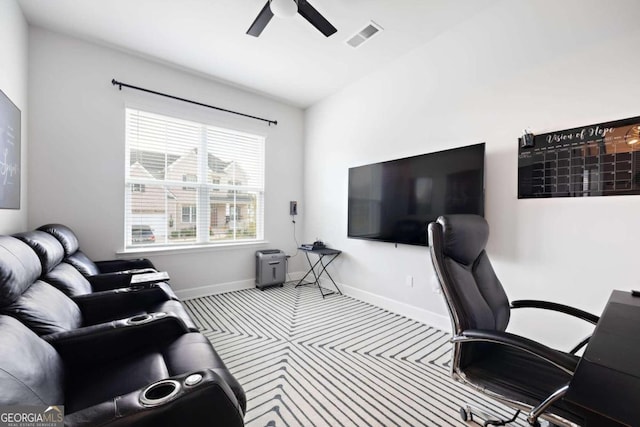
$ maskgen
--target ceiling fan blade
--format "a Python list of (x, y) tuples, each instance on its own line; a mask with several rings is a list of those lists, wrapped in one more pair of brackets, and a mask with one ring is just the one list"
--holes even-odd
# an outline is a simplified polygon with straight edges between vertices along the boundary
[(302, 16), (317, 29), (321, 32), (327, 37), (328, 37), (335, 33), (338, 30), (330, 23), (312, 6), (305, 0), (298, 0), (298, 13)]
[(260, 12), (248, 30), (246, 34), (256, 37), (260, 36), (260, 35), (273, 16), (274, 16), (269, 6), (270, 4), (269, 0), (267, 0), (265, 5)]

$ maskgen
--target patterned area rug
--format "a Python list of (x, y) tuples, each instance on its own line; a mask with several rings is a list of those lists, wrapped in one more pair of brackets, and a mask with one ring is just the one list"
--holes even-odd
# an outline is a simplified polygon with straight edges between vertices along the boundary
[(201, 330), (210, 340), (230, 370), (242, 385), (247, 395), (248, 405), (245, 421), (249, 427), (285, 426), (465, 426), (458, 413), (461, 404), (469, 403), (506, 417), (508, 413), (501, 407), (477, 395), (451, 380), (448, 369), (450, 353), (449, 334), (410, 319), (346, 296), (331, 295), (323, 299), (317, 287), (307, 286), (297, 288), (291, 283), (281, 288), (275, 287), (264, 290), (250, 289), (189, 300), (185, 303)]

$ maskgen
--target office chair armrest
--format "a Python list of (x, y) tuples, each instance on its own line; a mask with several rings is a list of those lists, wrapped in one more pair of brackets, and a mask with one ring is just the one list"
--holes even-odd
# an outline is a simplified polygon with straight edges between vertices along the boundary
[(562, 370), (572, 375), (575, 371), (578, 359), (577, 357), (558, 351), (539, 343), (524, 337), (506, 332), (502, 332), (493, 330), (465, 330), (459, 335), (452, 338), (452, 343), (481, 342), (488, 342), (512, 347), (531, 354), (544, 360)]
[(595, 325), (599, 320), (599, 316), (594, 315), (585, 311), (569, 306), (551, 302), (536, 300), (519, 300), (511, 302), (511, 308), (515, 309), (518, 308), (536, 308), (556, 311), (576, 317), (586, 321)]

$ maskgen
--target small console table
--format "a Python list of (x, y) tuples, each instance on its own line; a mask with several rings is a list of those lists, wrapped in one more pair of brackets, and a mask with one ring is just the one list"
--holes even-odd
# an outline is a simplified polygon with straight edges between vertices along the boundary
[[(304, 252), (310, 267), (309, 271), (304, 275), (296, 285), (296, 287), (312, 284), (317, 285), (323, 298), (328, 295), (331, 295), (337, 293), (334, 291), (324, 292), (319, 281), (323, 273), (328, 277), (339, 294), (342, 295), (341, 291), (327, 270), (328, 265), (336, 259), (341, 254), (340, 250), (326, 248), (318, 249), (306, 249), (301, 247), (300, 250)], [(313, 264), (308, 254), (313, 254), (319, 257)], [(312, 274), (314, 278), (314, 282), (304, 282), (305, 279)], [(316, 267), (320, 265), (318, 273), (316, 271)], [(327, 257), (328, 261), (324, 261), (325, 257)]]

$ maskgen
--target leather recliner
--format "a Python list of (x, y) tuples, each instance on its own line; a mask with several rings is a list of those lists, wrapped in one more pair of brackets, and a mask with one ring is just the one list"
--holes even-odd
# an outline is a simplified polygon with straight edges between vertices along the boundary
[[(181, 320), (189, 330), (197, 331), (197, 327), (184, 307), (179, 301), (171, 300), (161, 291), (152, 288), (135, 290), (119, 289), (108, 291), (92, 292), (90, 284), (71, 265), (59, 262), (52, 250), (47, 252), (50, 256), (39, 258), (29, 246), (16, 238), (8, 236), (0, 236), (0, 312), (17, 318), (39, 335), (44, 335), (96, 324), (126, 317), (135, 317), (157, 313), (173, 313)], [(48, 272), (40, 279), (43, 264)]]
[[(188, 331), (196, 328), (179, 301), (168, 300), (155, 307), (155, 311), (138, 310), (128, 319), (118, 318), (124, 307), (128, 307), (140, 296), (118, 290), (92, 293), (70, 298), (50, 284), (38, 279), (42, 270), (42, 265), (36, 253), (27, 245), (14, 237), (0, 235), (0, 312), (15, 318), (55, 347), (65, 360), (71, 361), (75, 355), (85, 357), (89, 360), (102, 358), (102, 351), (110, 356), (106, 359), (113, 360), (130, 357), (141, 351), (138, 343), (146, 343), (142, 348), (154, 348), (169, 336), (185, 335), (191, 337), (181, 339), (185, 343), (175, 348), (178, 353), (185, 353), (184, 357), (203, 362), (200, 367), (214, 370), (215, 375), (221, 378), (232, 391), (243, 414), (246, 407), (246, 398), (242, 387), (226, 368), (205, 337), (198, 333)], [(135, 377), (139, 368), (126, 365), (122, 369)], [(153, 369), (164, 372), (163, 362), (155, 361)], [(14, 353), (15, 363), (19, 364), (19, 354), (30, 349), (24, 348)], [(203, 346), (210, 348), (203, 355), (196, 349)], [(7, 370), (0, 356), (0, 371)], [(100, 372), (103, 366), (98, 364), (92, 368)], [(3, 389), (0, 381), (0, 396), (4, 396)], [(182, 310), (184, 317), (173, 314)], [(127, 375), (119, 377), (126, 383)], [(44, 264), (49, 268), (55, 261)], [(101, 381), (110, 381), (106, 375)], [(139, 316), (140, 311), (147, 316)], [(78, 363), (87, 363), (84, 359)], [(97, 383), (95, 387), (103, 387)]]
[[(79, 241), (73, 230), (63, 224), (45, 224), (36, 230), (45, 232), (56, 238), (64, 248), (64, 261), (75, 267), (80, 273), (92, 283), (94, 287), (102, 290), (129, 286), (132, 276), (136, 274), (156, 272), (157, 270), (151, 261), (145, 258), (129, 259), (119, 259), (93, 262), (80, 248)], [(172, 293), (172, 299), (178, 299), (169, 287), (165, 285), (166, 291)]]
[(209, 426), (243, 426), (243, 409), (236, 396), (221, 375), (226, 370), (206, 338), (198, 333), (167, 333), (160, 323), (108, 331), (102, 334), (89, 334), (51, 344), (41, 339), (17, 320), (7, 316), (0, 317), (0, 405), (64, 405), (66, 426)]
[[(57, 287), (67, 295), (71, 297), (88, 293), (123, 288), (131, 287), (131, 278), (134, 273), (128, 272), (117, 272), (85, 276), (74, 264), (69, 263), (70, 258), (66, 256), (66, 252), (60, 240), (48, 233), (38, 230), (13, 234), (13, 236), (27, 244), (38, 256), (41, 262), (43, 273), (49, 275), (46, 281)], [(161, 282), (142, 286), (136, 285), (137, 288), (144, 287), (152, 288), (170, 299), (178, 300), (174, 292), (167, 283)]]

